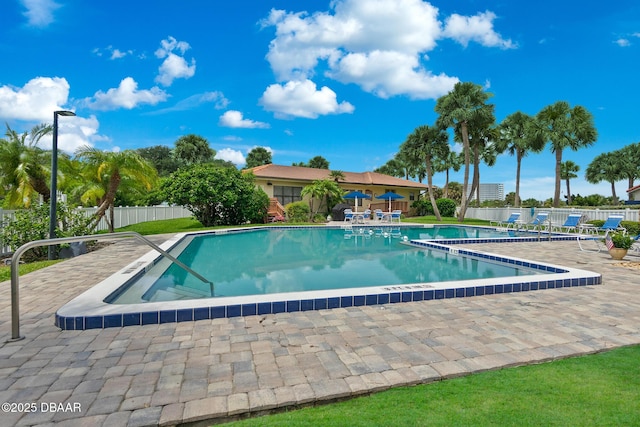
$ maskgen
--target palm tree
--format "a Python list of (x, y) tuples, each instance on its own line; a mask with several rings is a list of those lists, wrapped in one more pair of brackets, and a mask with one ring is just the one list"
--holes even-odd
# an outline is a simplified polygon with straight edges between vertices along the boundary
[[(325, 204), (328, 212), (329, 208), (329, 200), (338, 200), (342, 198), (343, 193), (342, 189), (338, 186), (337, 182), (331, 179), (326, 179), (322, 180), (315, 180), (311, 184), (304, 187), (301, 192), (301, 196), (310, 196), (309, 204), (312, 217), (313, 217), (319, 212), (321, 207)], [(316, 209), (313, 209), (314, 203), (314, 199), (318, 201)]]
[(588, 166), (585, 172), (585, 178), (588, 183), (596, 184), (605, 181), (609, 182), (611, 185), (613, 204), (617, 204), (618, 202), (615, 187), (615, 182), (625, 178), (621, 173), (619, 158), (617, 154), (612, 152), (607, 152), (596, 156)]
[(567, 204), (570, 205), (572, 201), (571, 193), (570, 188), (570, 179), (577, 178), (578, 176), (576, 173), (580, 170), (580, 166), (573, 162), (569, 160), (562, 162), (561, 167), (561, 179), (564, 179), (566, 181), (567, 195)]
[(628, 181), (628, 188), (634, 187), (635, 179), (640, 179), (640, 143), (633, 143), (626, 146), (619, 150), (616, 150), (621, 168), (621, 172)]
[(0, 139), (0, 190), (5, 193), (5, 207), (28, 207), (41, 196), (46, 203), (50, 199), (50, 193), (48, 182), (48, 169), (47, 165), (50, 161), (50, 156), (43, 150), (38, 147), (39, 140), (52, 131), (51, 125), (43, 124), (34, 127), (30, 132), (19, 134), (7, 125), (6, 139)]
[(82, 196), (83, 200), (89, 200), (94, 197), (98, 202), (98, 209), (94, 215), (94, 219), (91, 225), (94, 228), (105, 215), (108, 208), (111, 214), (107, 222), (110, 232), (114, 231), (113, 216), (114, 201), (121, 185), (140, 186), (149, 191), (156, 182), (157, 178), (157, 170), (134, 151), (128, 150), (121, 152), (105, 152), (89, 146), (83, 146), (76, 151), (76, 158), (85, 163), (85, 175), (89, 182), (89, 186)]
[(494, 112), (494, 106), (485, 102), (493, 95), (484, 91), (482, 86), (469, 82), (460, 82), (455, 85), (452, 91), (438, 99), (434, 110), (439, 114), (436, 125), (443, 128), (452, 128), (460, 134), (463, 143), (464, 167), (463, 196), (458, 220), (462, 222), (466, 214), (467, 204), (466, 197), (468, 188), (470, 160), (469, 125), (478, 122), (482, 123), (493, 122)]
[(530, 152), (540, 152), (544, 147), (544, 140), (540, 139), (536, 140), (533, 136), (532, 122), (534, 119), (530, 116), (524, 113), (517, 111), (504, 119), (498, 127), (499, 131), (498, 145), (497, 147), (499, 152), (508, 151), (511, 156), (515, 155), (517, 164), (516, 173), (516, 181), (514, 206), (519, 207), (521, 203), (520, 194), (520, 187), (521, 167), (522, 159)]
[(204, 138), (198, 135), (190, 134), (179, 138), (175, 143), (174, 155), (181, 163), (187, 166), (200, 163), (208, 163), (213, 160), (216, 153), (210, 146), (208, 141)]
[(445, 180), (445, 184), (443, 188), (443, 197), (448, 199), (449, 185), (449, 177), (450, 179), (449, 171), (452, 169), (457, 172), (463, 164), (463, 157), (461, 153), (457, 153), (451, 149), (451, 148), (448, 144), (447, 149), (447, 153), (442, 157), (435, 160), (434, 167), (434, 172), (445, 172), (446, 179)]
[[(486, 122), (477, 121), (469, 126), (470, 145), (473, 155), (473, 163), (474, 167), (472, 185), (466, 200), (467, 207), (473, 197), (473, 193), (476, 192), (476, 206), (480, 206), (480, 199), (479, 195), (480, 187), (480, 163), (483, 162), (491, 167), (495, 164), (497, 157), (497, 153), (494, 142), (498, 133), (496, 128), (492, 126), (494, 121)], [(493, 120), (492, 116), (487, 120)]]
[(568, 148), (574, 151), (591, 145), (597, 140), (597, 131), (594, 126), (592, 115), (582, 105), (571, 108), (567, 102), (559, 101), (554, 104), (543, 108), (537, 115), (534, 136), (538, 143), (551, 141), (551, 151), (555, 153), (555, 187), (553, 203), (554, 207), (559, 207), (561, 179), (561, 167), (563, 150)]
[(329, 177), (335, 181), (337, 184), (340, 180), (344, 180), (345, 179), (345, 175), (343, 171), (339, 170), (333, 170), (329, 172)]
[(436, 159), (445, 156), (448, 151), (448, 134), (442, 128), (423, 125), (416, 128), (413, 133), (408, 136), (406, 141), (402, 145), (400, 151), (412, 165), (424, 165), (428, 182), (428, 191), (432, 207), (437, 220), (442, 221), (440, 213), (434, 196), (432, 179), (434, 172), (433, 164)]

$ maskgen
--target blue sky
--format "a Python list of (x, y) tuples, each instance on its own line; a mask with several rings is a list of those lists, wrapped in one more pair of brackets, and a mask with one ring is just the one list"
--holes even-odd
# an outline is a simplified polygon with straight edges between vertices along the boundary
[[(60, 148), (70, 153), (85, 143), (107, 151), (162, 145), (171, 146), (182, 135), (194, 133), (205, 137), (220, 156), (241, 166), (248, 151), (257, 145), (272, 149), (274, 163), (289, 165), (319, 155), (329, 160), (331, 169), (360, 172), (384, 165), (416, 126), (435, 123), (434, 100), (448, 92), (457, 81), (470, 81), (484, 86), (493, 96), (498, 121), (518, 110), (532, 115), (558, 100), (584, 106), (593, 114), (599, 135), (595, 146), (576, 152), (566, 151), (563, 158), (581, 165), (580, 178), (572, 180), (572, 193), (611, 195), (609, 184), (591, 185), (583, 181), (584, 171), (594, 156), (639, 141), (637, 76), (640, 59), (640, 3), (630, 0), (601, 3), (570, 0), (525, 2), (513, 1), (326, 0), (166, 1), (5, 0), (0, 20), (0, 121), (21, 132), (36, 124), (51, 121), (53, 110), (72, 109), (78, 117), (60, 117)], [(521, 197), (544, 199), (553, 197), (554, 159), (548, 147), (543, 153), (529, 155), (523, 162)], [(515, 190), (515, 158), (503, 154), (494, 168), (481, 168), (481, 183), (504, 183), (506, 192)], [(616, 184), (619, 197), (626, 198), (626, 181)], [(444, 185), (444, 173), (434, 176), (435, 185)], [(462, 182), (462, 172), (452, 174), (452, 179)]]

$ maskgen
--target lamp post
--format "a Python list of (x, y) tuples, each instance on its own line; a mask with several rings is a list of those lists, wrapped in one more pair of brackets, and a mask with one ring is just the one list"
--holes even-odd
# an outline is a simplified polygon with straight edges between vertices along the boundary
[[(52, 150), (51, 173), (50, 198), (50, 213), (49, 236), (50, 239), (56, 238), (56, 225), (57, 221), (56, 217), (57, 189), (57, 161), (58, 155), (57, 151), (58, 127), (58, 116), (73, 116), (77, 115), (73, 111), (60, 110), (58, 111), (54, 111), (53, 120)], [(51, 244), (48, 248), (48, 259), (52, 260), (57, 258), (57, 254), (56, 247)]]

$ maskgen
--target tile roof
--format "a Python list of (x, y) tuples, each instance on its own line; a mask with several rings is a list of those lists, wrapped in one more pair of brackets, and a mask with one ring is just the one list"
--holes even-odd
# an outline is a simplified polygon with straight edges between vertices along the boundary
[[(289, 166), (270, 164), (266, 164), (249, 169), (257, 178), (268, 179), (277, 179), (303, 181), (309, 181), (320, 180), (328, 178), (330, 170), (324, 169), (319, 169), (295, 166)], [(345, 184), (375, 185), (424, 189), (428, 189), (428, 185), (421, 183), (394, 177), (374, 172), (343, 172), (345, 178), (340, 180), (340, 183)]]

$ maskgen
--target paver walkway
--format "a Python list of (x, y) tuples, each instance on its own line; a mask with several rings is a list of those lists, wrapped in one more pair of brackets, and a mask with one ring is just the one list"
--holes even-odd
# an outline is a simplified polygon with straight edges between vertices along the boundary
[(33, 403), (36, 412), (0, 412), (0, 425), (86, 425), (125, 426), (168, 425), (205, 420), (215, 423), (248, 413), (260, 413), (277, 408), (347, 397), (403, 385), (422, 383), (490, 369), (538, 362), (640, 343), (640, 282), (637, 270), (616, 266), (607, 254), (579, 252), (576, 242), (513, 243), (473, 245), (473, 248), (601, 272), (604, 285), (375, 306), (84, 331), (61, 331), (53, 325), (54, 312), (71, 298), (146, 253), (148, 248), (133, 241), (122, 241), (106, 248), (22, 277), (20, 295), (22, 341), (5, 343), (11, 335), (9, 282), (0, 283), (0, 401), (18, 404)]

